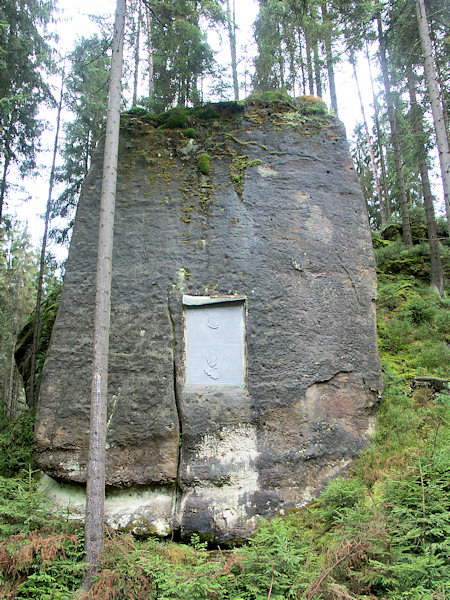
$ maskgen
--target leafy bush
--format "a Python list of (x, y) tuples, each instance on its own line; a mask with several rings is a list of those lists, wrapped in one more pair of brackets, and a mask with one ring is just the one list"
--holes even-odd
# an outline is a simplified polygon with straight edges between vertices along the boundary
[(157, 123), (159, 123), (163, 128), (172, 129), (184, 128), (186, 124), (188, 117), (188, 113), (186, 109), (179, 107), (177, 107), (160, 114), (156, 116)]
[(300, 109), (303, 114), (308, 115), (326, 115), (328, 112), (326, 104), (322, 99), (322, 98), (311, 95), (307, 95), (296, 98), (296, 102)]
[(182, 132), (185, 137), (190, 138), (197, 138), (197, 133), (195, 129), (191, 127), (186, 129)]

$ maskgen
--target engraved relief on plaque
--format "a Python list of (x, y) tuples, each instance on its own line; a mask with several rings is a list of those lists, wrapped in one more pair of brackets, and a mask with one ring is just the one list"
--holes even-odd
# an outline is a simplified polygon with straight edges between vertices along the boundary
[[(191, 305), (185, 306), (186, 342), (186, 385), (205, 385), (209, 386), (228, 385), (244, 386), (245, 381), (244, 320), (244, 301), (225, 301), (220, 304), (218, 299), (214, 299), (215, 303)], [(199, 297), (193, 297), (200, 303)]]

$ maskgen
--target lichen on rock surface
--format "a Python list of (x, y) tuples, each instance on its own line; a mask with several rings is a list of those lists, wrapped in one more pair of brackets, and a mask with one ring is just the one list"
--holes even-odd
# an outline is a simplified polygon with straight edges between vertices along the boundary
[[(254, 96), (246, 104), (224, 103), (157, 116), (136, 109), (122, 116), (113, 263), (109, 389), (107, 484), (112, 496), (109, 520), (121, 528), (165, 534), (178, 529), (183, 536), (193, 532), (218, 541), (246, 538), (251, 532), (259, 515), (269, 516), (279, 510), (304, 505), (331, 478), (343, 470), (366, 444), (381, 384), (380, 369), (376, 348), (374, 304), (376, 280), (370, 234), (362, 194), (351, 164), (342, 124), (324, 112), (320, 101)], [(61, 302), (44, 371), (36, 423), (36, 458), (42, 469), (60, 485), (84, 483), (86, 470), (96, 246), (102, 160), (100, 147), (82, 191), (69, 257)], [(209, 156), (208, 167), (200, 168), (199, 157)], [(195, 328), (194, 336), (186, 336), (187, 321)], [(319, 111), (304, 109), (308, 101)], [(197, 136), (184, 134), (192, 128)]]

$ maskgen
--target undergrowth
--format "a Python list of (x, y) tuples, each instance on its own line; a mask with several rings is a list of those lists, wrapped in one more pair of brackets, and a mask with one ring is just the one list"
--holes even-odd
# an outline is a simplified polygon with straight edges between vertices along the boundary
[(150, 538), (145, 540), (106, 529), (104, 560), (92, 590), (83, 596), (78, 591), (83, 572), (83, 533), (80, 527), (60, 518), (49, 518), (30, 460), (32, 415), (28, 413), (0, 432), (0, 449), (9, 449), (9, 456), (1, 455), (0, 466), (2, 493), (0, 500), (0, 597), (5, 599), (110, 600), (115, 599), (160, 600), (338, 600), (444, 600), (449, 597), (448, 557), (450, 550), (450, 513), (449, 394), (422, 387), (411, 390), (410, 381), (415, 375), (444, 376), (448, 370), (449, 315), (447, 301), (438, 297), (423, 283), (405, 273), (379, 274), (378, 315), (379, 346), (386, 388), (379, 409), (377, 426), (370, 446), (353, 465), (349, 473), (331, 482), (315, 502), (267, 521), (261, 520), (251, 540), (241, 548), (209, 550), (197, 537), (188, 545)]

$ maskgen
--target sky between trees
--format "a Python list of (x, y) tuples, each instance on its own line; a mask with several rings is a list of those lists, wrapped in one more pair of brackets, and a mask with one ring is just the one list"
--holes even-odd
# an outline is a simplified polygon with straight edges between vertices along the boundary
[[(43, 151), (39, 159), (38, 174), (34, 177), (28, 177), (21, 183), (18, 172), (14, 179), (20, 188), (12, 192), (9, 203), (9, 212), (15, 214), (22, 221), (27, 221), (33, 242), (37, 247), (41, 241), (43, 229), (42, 215), (45, 210), (51, 161), (51, 155), (56, 117), (56, 108), (43, 107), (41, 113), (47, 123), (42, 139)], [(99, 23), (94, 21), (92, 17), (99, 17), (102, 21), (111, 23), (113, 18), (113, 7), (109, 0), (96, 0), (95, 5), (89, 0), (59, 0), (57, 4), (56, 19), (48, 28), (60, 38), (55, 46), (61, 61), (63, 56), (72, 51), (80, 37), (89, 37), (99, 31)], [(336, 80), (339, 102), (339, 116), (346, 126), (347, 136), (350, 138), (357, 123), (361, 118), (356, 87), (350, 66), (344, 61), (336, 65)], [(248, 66), (256, 53), (255, 42), (253, 38), (253, 24), (258, 12), (258, 3), (254, 0), (236, 3), (237, 39), (238, 59), (247, 59)], [(216, 61), (222, 66), (227, 66), (231, 63), (226, 30), (218, 32), (209, 28), (208, 40), (216, 54)], [(368, 107), (371, 102), (370, 84), (367, 65), (362, 64), (357, 69), (364, 101)], [(51, 248), (59, 260), (65, 259), (67, 248), (52, 244)], [(51, 82), (53, 95), (57, 97), (61, 78), (53, 75)], [(245, 78), (242, 62), (239, 68), (241, 84)], [(63, 109), (63, 121), (70, 118), (70, 114)], [(251, 89), (250, 75), (247, 75), (248, 93)], [(329, 92), (323, 97), (330, 107)], [(140, 89), (146, 85), (142, 75)], [(215, 100), (214, 94), (207, 99)], [(247, 48), (247, 53), (243, 53), (243, 47)], [(252, 64), (249, 70), (254, 71)], [(62, 161), (58, 158), (57, 165)], [(240, 97), (244, 96), (243, 89)]]

